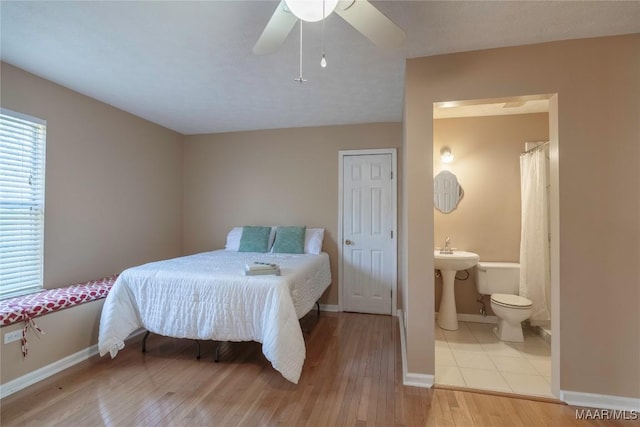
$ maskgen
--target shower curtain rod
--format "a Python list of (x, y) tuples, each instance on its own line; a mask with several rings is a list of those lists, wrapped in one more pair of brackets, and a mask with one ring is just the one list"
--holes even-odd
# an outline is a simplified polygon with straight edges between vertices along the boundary
[(550, 141), (546, 141), (532, 148), (521, 153), (521, 155), (523, 155), (537, 150), (542, 148), (550, 143)]

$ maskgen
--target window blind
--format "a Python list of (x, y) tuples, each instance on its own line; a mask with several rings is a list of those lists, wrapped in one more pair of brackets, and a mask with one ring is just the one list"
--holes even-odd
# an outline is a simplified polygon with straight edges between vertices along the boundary
[(43, 281), (44, 193), (46, 121), (41, 120), (1, 108), (0, 113), (0, 299), (30, 293), (41, 289)]

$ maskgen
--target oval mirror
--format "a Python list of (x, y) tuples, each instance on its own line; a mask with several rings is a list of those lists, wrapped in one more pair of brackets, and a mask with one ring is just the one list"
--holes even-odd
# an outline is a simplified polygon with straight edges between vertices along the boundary
[(448, 171), (441, 171), (434, 179), (434, 204), (435, 208), (444, 213), (449, 213), (455, 209), (463, 195), (463, 191), (457, 180), (457, 177), (452, 173)]

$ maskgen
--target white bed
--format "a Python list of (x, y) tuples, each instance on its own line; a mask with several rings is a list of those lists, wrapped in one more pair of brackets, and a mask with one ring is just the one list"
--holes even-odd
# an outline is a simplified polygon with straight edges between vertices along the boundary
[[(142, 328), (154, 333), (171, 337), (223, 341), (261, 341), (264, 355), (285, 378), (294, 383), (298, 383), (305, 357), (305, 345), (298, 319), (310, 311), (331, 282), (329, 255), (252, 253), (218, 250), (189, 256), (151, 263), (125, 270), (118, 278), (105, 301), (100, 322), (99, 351), (101, 356), (110, 353), (113, 358), (124, 346), (124, 341), (133, 331)], [(244, 276), (244, 265), (255, 261), (277, 263), (280, 267), (282, 276)]]

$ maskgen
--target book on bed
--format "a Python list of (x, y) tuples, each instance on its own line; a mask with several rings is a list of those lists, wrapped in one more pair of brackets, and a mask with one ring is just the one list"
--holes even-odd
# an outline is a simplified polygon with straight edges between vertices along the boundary
[(245, 266), (245, 275), (249, 276), (262, 275), (280, 275), (280, 269), (277, 264), (260, 262), (255, 262), (251, 264), (247, 263)]

